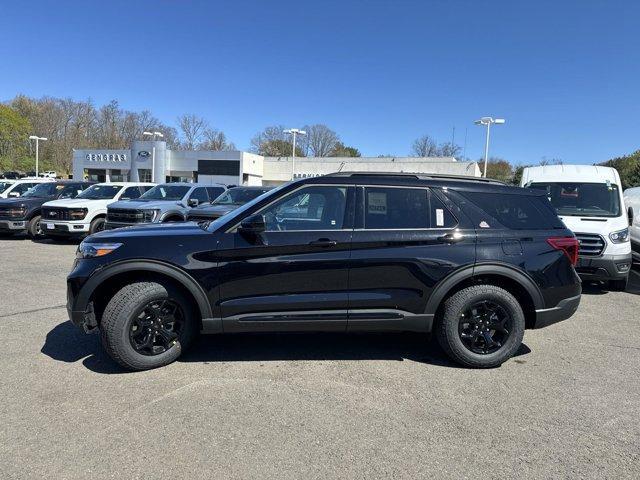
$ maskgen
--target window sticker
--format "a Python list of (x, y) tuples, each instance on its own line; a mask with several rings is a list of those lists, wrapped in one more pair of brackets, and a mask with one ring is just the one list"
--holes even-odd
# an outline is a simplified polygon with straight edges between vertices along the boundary
[(490, 225), (485, 221), (481, 221), (479, 225), (480, 228), (490, 228)]
[(439, 227), (444, 226), (444, 210), (442, 209), (438, 209), (437, 207), (436, 212), (436, 226), (438, 226)]
[(368, 192), (368, 214), (387, 215), (387, 197), (386, 193), (382, 192)]

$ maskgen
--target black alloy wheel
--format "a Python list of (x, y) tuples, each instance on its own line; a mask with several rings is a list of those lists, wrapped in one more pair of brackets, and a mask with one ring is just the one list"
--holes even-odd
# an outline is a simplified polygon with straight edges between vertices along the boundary
[(179, 304), (169, 299), (151, 301), (141, 308), (131, 323), (129, 337), (131, 344), (135, 351), (143, 355), (152, 356), (164, 353), (175, 345), (184, 326), (184, 314)]
[(491, 354), (499, 350), (507, 341), (513, 329), (513, 321), (511, 316), (503, 306), (493, 301), (484, 300), (475, 303), (470, 306), (461, 313), (458, 328), (458, 332), (463, 345), (470, 351), (477, 354), (486, 355)]

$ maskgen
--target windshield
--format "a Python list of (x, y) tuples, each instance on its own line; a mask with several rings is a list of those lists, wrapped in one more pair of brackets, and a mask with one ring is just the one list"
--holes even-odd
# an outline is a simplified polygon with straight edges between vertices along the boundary
[(213, 201), (212, 204), (217, 205), (242, 205), (256, 198), (266, 192), (266, 189), (259, 189), (233, 188), (228, 190)]
[(90, 187), (77, 196), (76, 198), (83, 199), (111, 199), (115, 197), (119, 191), (123, 188), (122, 185), (104, 185), (98, 184)]
[(58, 192), (64, 188), (64, 185), (60, 184), (52, 183), (42, 183), (33, 187), (24, 194), (23, 193), (23, 197), (50, 198), (56, 197)]
[(141, 200), (173, 200), (177, 201), (183, 198), (191, 188), (190, 186), (174, 185), (158, 185), (152, 188), (140, 197)]
[(549, 200), (559, 215), (601, 217), (617, 217), (621, 214), (619, 189), (617, 185), (604, 183), (540, 183), (531, 183), (528, 187), (546, 191)]
[(11, 182), (0, 182), (0, 193), (1, 193), (8, 189), (13, 183)]

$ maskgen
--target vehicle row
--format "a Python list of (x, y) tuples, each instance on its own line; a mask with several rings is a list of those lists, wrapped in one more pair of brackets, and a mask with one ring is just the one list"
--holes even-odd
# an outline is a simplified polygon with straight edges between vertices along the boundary
[(170, 183), (157, 185), (150, 183), (128, 182), (95, 183), (86, 181), (60, 180), (18, 180), (7, 187), (6, 198), (0, 201), (0, 234), (7, 235), (26, 231), (32, 238), (45, 237), (56, 238), (74, 236), (86, 236), (103, 230), (135, 225), (209, 219), (214, 219), (267, 191), (269, 187), (236, 187), (228, 189), (222, 184), (206, 185), (195, 183)]

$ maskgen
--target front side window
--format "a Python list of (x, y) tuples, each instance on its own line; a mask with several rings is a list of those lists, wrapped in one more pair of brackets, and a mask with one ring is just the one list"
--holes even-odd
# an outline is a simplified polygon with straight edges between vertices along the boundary
[(223, 194), (226, 190), (222, 187), (206, 187), (206, 189), (208, 193), (210, 201), (212, 201)]
[(346, 205), (347, 187), (339, 186), (309, 186), (295, 191), (268, 206), (261, 212), (265, 217), (267, 231), (299, 231), (322, 230), (338, 230), (343, 228), (344, 222)]
[(545, 191), (549, 200), (559, 215), (575, 216), (616, 217), (621, 214), (619, 189), (617, 185), (604, 183), (551, 183), (535, 182), (528, 187)]
[(202, 187), (194, 189), (194, 190), (190, 196), (190, 200), (196, 200), (200, 203), (205, 203), (209, 201), (206, 189)]
[(436, 195), (427, 188), (401, 188), (379, 187), (366, 187), (365, 192), (365, 198), (364, 229), (414, 229), (437, 228), (453, 228), (457, 223), (455, 218)]
[(87, 199), (94, 200), (107, 199), (111, 199), (115, 197), (120, 190), (121, 190), (122, 186), (118, 185), (99, 185), (93, 185), (87, 189), (82, 192), (77, 198)]
[(140, 199), (147, 200), (167, 200), (180, 201), (188, 193), (191, 187), (187, 186), (179, 185), (164, 184), (155, 186), (141, 196)]

